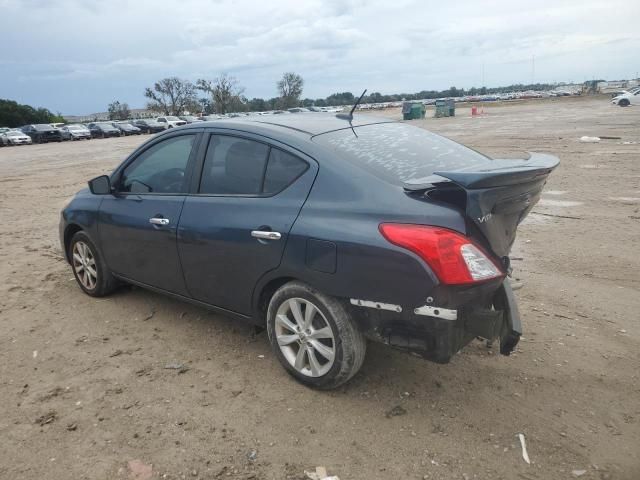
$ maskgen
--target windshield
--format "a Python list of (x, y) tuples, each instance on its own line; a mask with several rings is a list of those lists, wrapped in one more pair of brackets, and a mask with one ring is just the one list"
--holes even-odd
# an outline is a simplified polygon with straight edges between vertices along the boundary
[(83, 127), (79, 125), (70, 125), (66, 128), (68, 128), (68, 130), (78, 131), (81, 130), (85, 130), (85, 127)]
[(97, 123), (96, 125), (106, 130), (112, 130), (116, 128), (112, 125), (108, 123)]
[(419, 128), (400, 123), (384, 123), (355, 127), (355, 133), (348, 128), (319, 135), (313, 138), (314, 141), (334, 150), (347, 160), (392, 184), (401, 185), (408, 183), (421, 184), (436, 171), (454, 170), (488, 162), (488, 158), (477, 152), (454, 142), (448, 139)]
[(39, 131), (46, 131), (55, 130), (50, 125), (44, 124), (38, 124), (34, 125), (34, 128)]
[(181, 120), (177, 117), (173, 116), (167, 116), (169, 117), (164, 117), (169, 121), (179, 121)]
[(14, 131), (13, 131), (6, 132), (6, 135), (9, 136), (24, 136), (24, 133), (22, 132)]

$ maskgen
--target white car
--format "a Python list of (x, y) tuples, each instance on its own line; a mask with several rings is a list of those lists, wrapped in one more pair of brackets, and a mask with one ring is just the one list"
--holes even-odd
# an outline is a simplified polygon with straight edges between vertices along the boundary
[(0, 133), (1, 138), (0, 141), (2, 145), (12, 146), (16, 145), (31, 144), (33, 139), (19, 130), (10, 130), (1, 134)]
[(162, 117), (157, 117), (157, 121), (162, 124), (165, 125), (165, 129), (172, 128), (184, 125), (188, 124), (187, 123), (186, 121), (182, 120), (176, 116), (164, 116)]
[(619, 95), (614, 98), (611, 103), (618, 106), (625, 107), (631, 105), (640, 105), (640, 87), (637, 87), (629, 91), (626, 91)]

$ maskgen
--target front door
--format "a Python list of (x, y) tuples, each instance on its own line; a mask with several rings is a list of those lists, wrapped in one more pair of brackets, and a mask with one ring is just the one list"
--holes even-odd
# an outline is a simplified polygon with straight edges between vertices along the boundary
[(180, 220), (178, 235), (178, 246), (188, 291), (193, 298), (240, 314), (250, 314), (253, 289), (260, 277), (279, 266), (290, 230), (309, 192), (317, 171), (316, 163), (301, 158), (287, 151), (253, 139), (222, 135), (210, 135), (197, 194), (187, 197)]
[(191, 168), (190, 160), (194, 157), (198, 138), (198, 133), (187, 133), (162, 139), (137, 154), (120, 170), (114, 176), (115, 194), (105, 197), (100, 206), (98, 229), (101, 249), (109, 266), (115, 273), (130, 279), (175, 293), (185, 295), (186, 291), (177, 250), (176, 237), (177, 228), (185, 199)]

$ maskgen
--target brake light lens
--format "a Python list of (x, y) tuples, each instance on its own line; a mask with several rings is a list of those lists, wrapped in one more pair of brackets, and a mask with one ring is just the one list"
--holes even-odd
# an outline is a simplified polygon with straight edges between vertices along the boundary
[(422, 258), (430, 267), (442, 283), (451, 285), (472, 284), (503, 276), (505, 275), (496, 264), (476, 245), (467, 237), (457, 232), (439, 227), (409, 224), (381, 224), (379, 228), (382, 234), (389, 242), (413, 252)]

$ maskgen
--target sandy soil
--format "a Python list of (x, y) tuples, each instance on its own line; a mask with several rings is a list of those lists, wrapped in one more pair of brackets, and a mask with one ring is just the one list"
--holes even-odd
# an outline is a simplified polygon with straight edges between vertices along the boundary
[[(516, 353), (507, 359), (478, 341), (467, 348), (449, 365), (440, 366), (373, 344), (360, 374), (338, 391), (323, 393), (306, 389), (290, 379), (271, 354), (265, 333), (254, 334), (250, 327), (198, 308), (139, 289), (125, 288), (107, 299), (93, 300), (80, 291), (61, 255), (57, 235), (59, 210), (87, 179), (110, 170), (146, 136), (0, 149), (0, 468), (2, 479), (107, 479), (146, 478), (151, 464), (154, 478), (303, 479), (305, 471), (321, 464), (341, 479), (571, 479), (640, 479), (640, 335), (638, 329), (640, 294), (640, 143), (624, 145), (625, 141), (640, 142), (640, 109), (611, 107), (604, 97), (485, 106), (486, 117), (470, 119), (469, 108), (458, 109), (458, 117), (413, 122), (492, 155), (522, 154), (526, 150), (556, 153), (563, 162), (551, 177), (544, 198), (520, 230), (514, 254), (515, 275), (525, 286), (517, 292), (526, 331)], [(623, 137), (594, 144), (579, 143), (581, 135), (606, 135)], [(518, 433), (525, 435), (531, 465), (523, 461)], [(175, 362), (185, 365), (181, 371), (164, 367)]]

